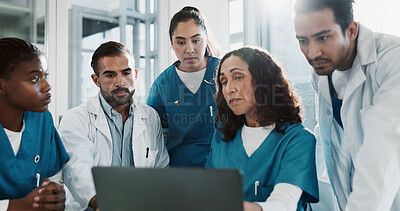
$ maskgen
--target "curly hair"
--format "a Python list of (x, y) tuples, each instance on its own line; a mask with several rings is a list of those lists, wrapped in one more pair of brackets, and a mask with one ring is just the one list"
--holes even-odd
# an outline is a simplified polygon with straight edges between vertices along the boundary
[(215, 122), (215, 126), (224, 136), (224, 141), (230, 141), (235, 137), (237, 132), (245, 123), (245, 115), (235, 115), (228, 105), (222, 92), (222, 85), (220, 80), (221, 68), (226, 59), (232, 56), (238, 56), (248, 64), (249, 71), (252, 76), (252, 82), (254, 87), (255, 105), (257, 116), (257, 122), (263, 126), (269, 125), (275, 123), (277, 131), (283, 133), (280, 127), (284, 121), (293, 124), (302, 122), (300, 114), (301, 109), (294, 93), (294, 89), (284, 75), (283, 70), (277, 62), (271, 56), (268, 52), (262, 49), (251, 47), (244, 47), (227, 53), (222, 59), (218, 67), (216, 80), (217, 86), (216, 100), (217, 104), (217, 111)]

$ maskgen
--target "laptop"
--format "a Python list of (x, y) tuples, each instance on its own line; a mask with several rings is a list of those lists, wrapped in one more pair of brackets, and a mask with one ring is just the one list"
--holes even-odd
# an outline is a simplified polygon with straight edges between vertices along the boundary
[(96, 188), (98, 204), (101, 211), (204, 211), (243, 211), (243, 206), (242, 177), (238, 170), (207, 169), (201, 168), (144, 168), (122, 167), (94, 167), (92, 171)]

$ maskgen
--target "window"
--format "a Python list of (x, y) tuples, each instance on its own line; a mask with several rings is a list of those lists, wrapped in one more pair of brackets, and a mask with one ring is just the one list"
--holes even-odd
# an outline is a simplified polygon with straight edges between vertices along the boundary
[(244, 44), (244, 29), (243, 22), (244, 18), (243, 13), (243, 0), (230, 0), (229, 3), (229, 24), (230, 44), (229, 49), (232, 50), (242, 47)]
[[(157, 0), (142, 0), (108, 1), (102, 0), (91, 4), (76, 0), (72, 0), (72, 3), (69, 14), (70, 22), (70, 49), (69, 54), (70, 58), (69, 83), (69, 109), (84, 102), (90, 97), (97, 95), (99, 89), (93, 82), (91, 78), (93, 71), (90, 66), (91, 58), (96, 48), (106, 41), (114, 40), (123, 43), (133, 53), (135, 60), (135, 65), (139, 70), (138, 79), (135, 85), (136, 91), (134, 97), (141, 101), (145, 101), (154, 77), (154, 71), (158, 65), (157, 60), (157, 33), (155, 29), (158, 23), (157, 16)], [(107, 10), (102, 9), (107, 7)]]
[(45, 46), (44, 48), (45, 40), (46, 0), (0, 0), (0, 37), (17, 37), (29, 41), (33, 43), (37, 46), (43, 51), (45, 51)]
[(259, 0), (261, 10), (260, 14), (261, 22), (261, 46), (269, 51), (274, 57), (278, 59), (286, 73), (292, 85), (296, 88), (298, 96), (301, 98), (302, 116), (304, 125), (309, 129), (313, 130), (315, 126), (315, 98), (314, 91), (311, 85), (311, 79), (310, 74), (311, 68), (301, 52), (295, 37), (292, 8), (293, 0), (288, 0), (276, 1), (272, 0), (264, 1)]

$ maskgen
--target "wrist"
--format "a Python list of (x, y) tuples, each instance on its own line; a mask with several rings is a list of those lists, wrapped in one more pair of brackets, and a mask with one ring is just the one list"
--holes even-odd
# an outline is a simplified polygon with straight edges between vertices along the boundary
[(89, 207), (91, 207), (95, 209), (97, 209), (98, 205), (97, 204), (97, 197), (95, 196), (90, 200), (89, 205)]

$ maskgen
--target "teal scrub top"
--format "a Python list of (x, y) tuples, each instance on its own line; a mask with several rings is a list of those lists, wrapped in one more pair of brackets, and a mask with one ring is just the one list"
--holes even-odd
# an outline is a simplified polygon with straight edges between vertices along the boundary
[(64, 163), (69, 159), (68, 155), (54, 126), (52, 117), (49, 111), (43, 113), (29, 112), (24, 112), (25, 129), (22, 134), (21, 144), (17, 155), (14, 154), (12, 147), (2, 125), (0, 123), (0, 147), (1, 151), (0, 156), (0, 200), (7, 199), (16, 199), (24, 197), (37, 187), (38, 178), (36, 177), (39, 173), (39, 184), (42, 184), (44, 178), (53, 176), (60, 171)]
[(298, 210), (304, 210), (304, 205), (309, 202), (314, 203), (319, 201), (317, 176), (315, 162), (315, 149), (316, 139), (312, 133), (305, 129), (303, 125), (298, 123), (294, 124), (284, 123), (281, 127), (284, 133), (277, 132), (276, 128), (271, 132), (255, 152), (249, 158), (244, 149), (241, 134), (241, 127), (238, 131), (234, 139), (228, 142), (224, 142), (222, 138), (222, 134), (217, 131), (214, 135), (212, 142), (212, 149), (207, 164), (208, 167), (240, 170), (243, 176), (243, 187), (245, 200), (252, 202), (265, 202), (273, 190), (274, 186), (279, 183), (288, 183), (300, 187), (303, 191), (298, 206)]
[(147, 100), (147, 104), (155, 109), (160, 116), (162, 127), (168, 129), (168, 137), (166, 141), (166, 145), (170, 159), (169, 166), (200, 166), (204, 167), (210, 150), (211, 140), (214, 133), (214, 111), (216, 110), (215, 95), (216, 89), (215, 82), (215, 75), (217, 66), (219, 62), (218, 58), (213, 57), (209, 57), (204, 77), (202, 82), (197, 92), (193, 94), (183, 83), (176, 72), (175, 66), (172, 65), (162, 72), (153, 83)]

